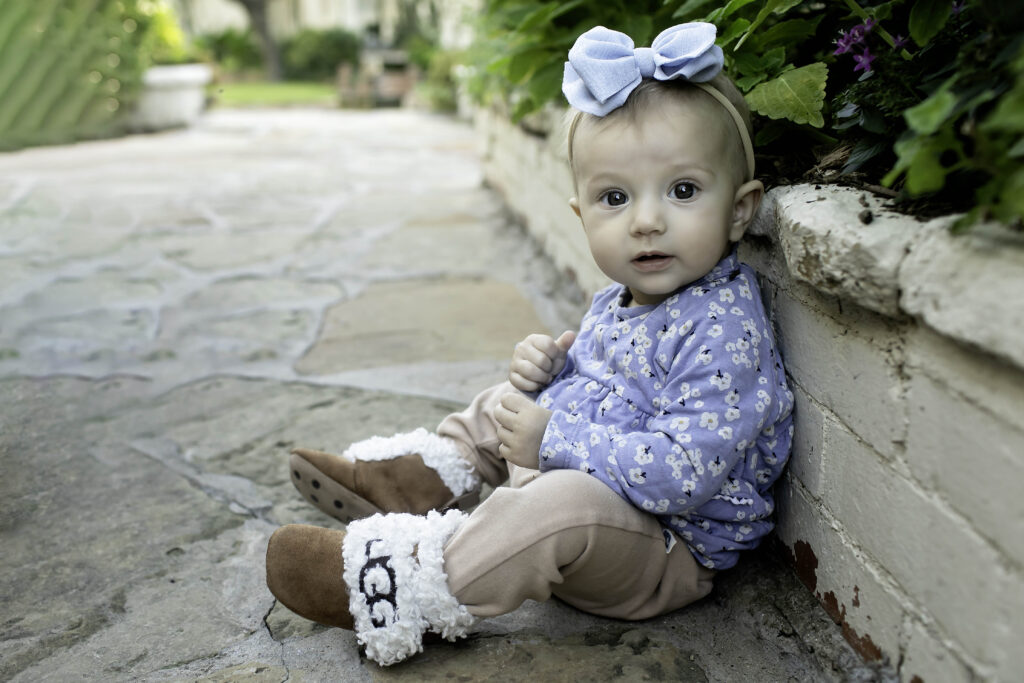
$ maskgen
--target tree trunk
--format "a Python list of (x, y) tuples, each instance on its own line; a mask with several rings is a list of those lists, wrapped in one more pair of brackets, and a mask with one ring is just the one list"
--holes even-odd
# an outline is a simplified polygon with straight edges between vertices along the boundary
[(245, 9), (249, 16), (252, 28), (258, 36), (265, 70), (270, 81), (279, 81), (282, 77), (282, 67), (280, 53), (277, 44), (271, 35), (267, 15), (267, 0), (237, 0)]

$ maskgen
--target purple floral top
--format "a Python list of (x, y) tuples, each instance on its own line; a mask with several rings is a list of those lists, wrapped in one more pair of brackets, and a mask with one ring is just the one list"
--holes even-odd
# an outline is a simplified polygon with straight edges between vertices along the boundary
[(657, 516), (662, 525), (682, 537), (698, 561), (707, 568), (724, 569), (735, 565), (739, 550), (754, 548), (773, 527), (771, 486), (788, 460), (793, 432), (791, 413), (793, 402), (752, 268), (738, 262), (735, 250), (704, 277), (657, 305), (624, 307), (625, 287), (617, 284), (598, 292), (569, 353), (565, 368), (537, 398), (538, 404), (553, 411), (541, 445), (540, 470), (578, 469), (595, 476), (635, 506)]

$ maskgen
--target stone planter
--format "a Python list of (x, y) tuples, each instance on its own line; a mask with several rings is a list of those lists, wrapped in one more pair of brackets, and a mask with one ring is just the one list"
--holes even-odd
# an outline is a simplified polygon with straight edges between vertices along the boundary
[[(1024, 669), (1024, 649), (1018, 645), (1024, 622), (1024, 438), (1024, 239), (998, 226), (982, 226), (961, 237), (949, 233), (950, 217), (923, 223), (890, 210), (879, 199), (846, 187), (804, 185), (775, 188), (769, 193), (741, 246), (741, 258), (757, 268), (796, 400), (796, 428), (793, 457), (777, 491), (778, 539), (799, 577), (841, 627), (848, 641), (868, 660), (887, 659), (905, 681), (1017, 680)], [(561, 269), (571, 272), (589, 293), (608, 282), (592, 263), (580, 225), (565, 201), (573, 192), (561, 134), (513, 125), (496, 111), (477, 111), (476, 124), (482, 140), (487, 178)]]
[(189, 64), (153, 66), (143, 76), (143, 90), (129, 121), (129, 128), (134, 131), (147, 132), (189, 126), (196, 121), (204, 109), (206, 100), (205, 87), (212, 79), (212, 69), (206, 64), (193, 63)]

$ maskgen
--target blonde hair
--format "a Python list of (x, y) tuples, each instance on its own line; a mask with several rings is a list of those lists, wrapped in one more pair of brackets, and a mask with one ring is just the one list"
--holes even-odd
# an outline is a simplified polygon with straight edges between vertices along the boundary
[[(739, 131), (731, 113), (713, 97), (699, 87), (685, 81), (662, 81), (645, 78), (633, 91), (622, 106), (602, 118), (573, 109), (568, 111), (566, 138), (569, 163), (572, 171), (574, 186), (576, 181), (573, 147), (575, 137), (580, 125), (615, 121), (625, 116), (634, 122), (638, 113), (670, 98), (677, 98), (683, 101), (698, 102), (712, 106), (719, 115), (712, 117), (717, 121), (728, 149), (730, 163), (736, 171), (737, 186), (750, 179), (747, 169), (747, 154)], [(727, 76), (721, 72), (706, 83), (720, 92), (733, 106), (740, 117), (752, 141), (753, 130), (749, 108), (742, 94)]]

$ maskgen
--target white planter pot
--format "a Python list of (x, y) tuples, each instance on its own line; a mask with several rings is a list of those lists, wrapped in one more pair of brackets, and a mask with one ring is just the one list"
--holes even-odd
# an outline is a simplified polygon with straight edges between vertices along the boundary
[(212, 70), (207, 64), (187, 64), (154, 66), (147, 70), (143, 78), (143, 91), (130, 120), (130, 129), (138, 131), (152, 131), (189, 126), (197, 120), (205, 106), (205, 87), (212, 79)]

